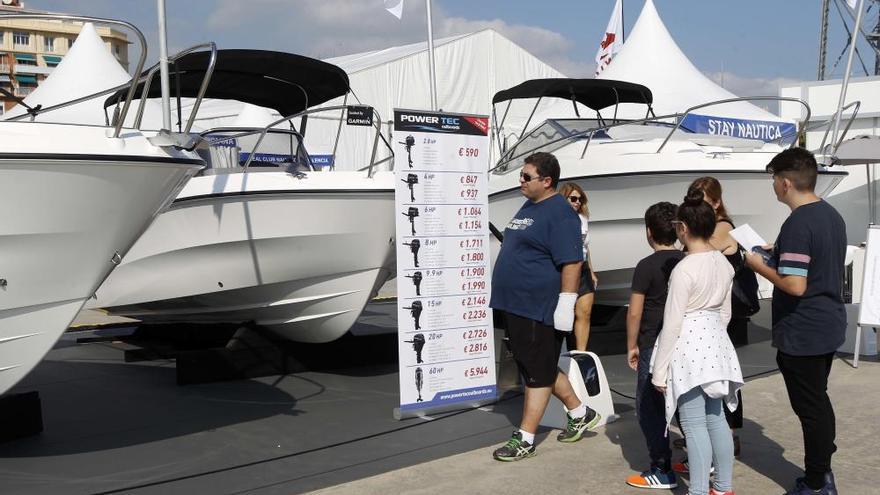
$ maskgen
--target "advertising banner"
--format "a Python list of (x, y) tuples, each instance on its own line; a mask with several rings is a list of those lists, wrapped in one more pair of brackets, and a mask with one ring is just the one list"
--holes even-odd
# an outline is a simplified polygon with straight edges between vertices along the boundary
[(682, 127), (697, 133), (728, 136), (760, 140), (767, 142), (781, 140), (781, 144), (790, 144), (797, 136), (797, 129), (794, 123), (735, 119), (723, 117), (710, 116), (695, 114), (688, 114), (682, 121)]
[(491, 310), (488, 306), (490, 289), (488, 211), (488, 117), (395, 109), (394, 131), (397, 227), (397, 273), (400, 398), (398, 418), (475, 406), (494, 401), (496, 397), (495, 353)]

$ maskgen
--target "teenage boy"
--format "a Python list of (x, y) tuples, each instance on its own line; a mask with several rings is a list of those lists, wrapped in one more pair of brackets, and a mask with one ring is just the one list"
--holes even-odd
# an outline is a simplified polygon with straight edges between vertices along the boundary
[(647, 241), (654, 252), (639, 262), (635, 269), (631, 286), (632, 291), (627, 316), (627, 360), (630, 367), (637, 372), (636, 407), (638, 420), (647, 444), (650, 460), (650, 468), (642, 473), (629, 476), (626, 481), (628, 485), (641, 488), (658, 489), (672, 489), (677, 487), (677, 481), (671, 465), (671, 451), (666, 431), (666, 423), (664, 395), (656, 390), (651, 382), (650, 363), (655, 342), (662, 327), (669, 279), (674, 266), (683, 258), (684, 254), (674, 246), (677, 238), (673, 222), (676, 215), (676, 205), (668, 202), (660, 202), (646, 209), (645, 220)]
[(558, 160), (551, 153), (539, 152), (525, 158), (520, 177), (520, 190), (526, 200), (505, 230), (503, 243), (494, 267), (490, 305), (504, 319), (513, 356), (525, 383), (523, 413), (520, 427), (506, 444), (494, 451), (493, 458), (502, 461), (515, 461), (535, 455), (535, 434), (552, 393), (569, 409), (567, 428), (556, 437), (559, 442), (573, 442), (580, 439), (583, 432), (596, 426), (601, 416), (578, 399), (566, 375), (556, 367), (565, 333), (573, 330), (575, 304), (583, 259), (580, 219), (565, 199), (556, 192), (560, 171)]
[(835, 352), (844, 341), (847, 321), (844, 304), (841, 298), (846, 239), (845, 223), (836, 210), (814, 193), (817, 176), (817, 164), (813, 155), (802, 148), (791, 148), (776, 155), (766, 167), (773, 177), (773, 189), (777, 199), (791, 209), (791, 214), (783, 224), (771, 256), (776, 268), (771, 268), (760, 254), (750, 253), (745, 261), (753, 270), (774, 284), (772, 307), (772, 343), (777, 349), (777, 362), (785, 383), (791, 405), (801, 424), (804, 438), (805, 476), (796, 480), (795, 486), (787, 495), (837, 495), (830, 459), (835, 451), (835, 417), (827, 391), (828, 378)]

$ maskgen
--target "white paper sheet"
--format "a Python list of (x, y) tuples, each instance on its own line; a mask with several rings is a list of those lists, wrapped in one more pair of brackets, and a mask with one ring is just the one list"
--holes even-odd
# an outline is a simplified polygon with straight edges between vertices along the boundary
[(761, 247), (767, 245), (767, 242), (752, 228), (747, 223), (730, 231), (730, 235), (748, 252), (751, 252), (753, 247), (757, 246)]

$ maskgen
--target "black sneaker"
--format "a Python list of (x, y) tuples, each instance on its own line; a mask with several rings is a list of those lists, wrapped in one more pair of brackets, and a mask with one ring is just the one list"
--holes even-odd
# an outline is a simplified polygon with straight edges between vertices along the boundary
[(587, 408), (587, 412), (583, 417), (577, 418), (573, 418), (567, 413), (568, 420), (566, 429), (558, 434), (557, 441), (570, 443), (575, 442), (581, 439), (584, 431), (592, 430), (598, 423), (602, 416), (594, 410)]
[(493, 452), (493, 457), (497, 460), (506, 462), (515, 461), (535, 456), (536, 452), (535, 446), (522, 440), (522, 434), (516, 429), (506, 444)]

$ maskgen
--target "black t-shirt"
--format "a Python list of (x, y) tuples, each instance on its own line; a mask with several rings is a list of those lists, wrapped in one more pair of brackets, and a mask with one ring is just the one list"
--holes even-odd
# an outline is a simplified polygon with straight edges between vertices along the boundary
[(790, 295), (774, 287), (772, 307), (773, 318), (772, 345), (787, 354), (805, 356), (825, 354), (836, 351), (844, 342), (847, 322), (845, 309), (841, 294), (844, 274), (844, 264), (846, 244), (846, 228), (843, 219), (835, 209), (824, 200), (797, 207), (782, 225), (774, 252), (779, 274), (803, 276), (807, 278), (806, 292), (800, 297)]
[(645, 298), (637, 344), (640, 349), (653, 346), (659, 333), (662, 328), (665, 305), (668, 291), (668, 285), (671, 272), (678, 262), (684, 257), (684, 253), (678, 250), (660, 250), (653, 253), (639, 262), (634, 271), (631, 287), (633, 292), (643, 294)]

